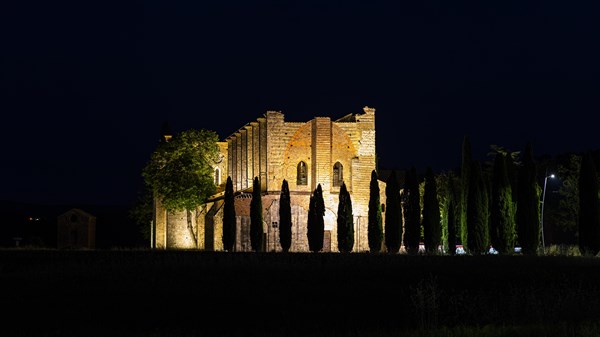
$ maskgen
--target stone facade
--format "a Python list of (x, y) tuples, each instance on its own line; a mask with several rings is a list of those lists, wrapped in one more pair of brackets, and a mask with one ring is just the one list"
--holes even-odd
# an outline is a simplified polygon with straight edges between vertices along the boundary
[[(222, 160), (215, 164), (215, 182), (222, 190), (228, 176), (232, 178), (236, 199), (237, 234), (235, 251), (249, 251), (250, 202), (253, 177), (259, 177), (261, 185), (264, 226), (264, 245), (266, 251), (280, 251), (278, 225), (279, 196), (283, 180), (288, 180), (292, 206), (292, 245), (290, 250), (298, 252), (308, 251), (306, 228), (309, 199), (312, 191), (321, 183), (326, 209), (324, 251), (337, 251), (336, 217), (340, 185), (343, 180), (351, 196), (354, 218), (355, 240), (354, 251), (368, 251), (368, 216), (369, 188), (371, 173), (376, 167), (375, 120), (375, 108), (364, 107), (362, 113), (349, 114), (333, 121), (328, 117), (317, 117), (307, 122), (286, 122), (284, 114), (278, 111), (267, 111), (263, 116), (247, 124), (219, 143)], [(222, 191), (192, 213), (198, 245), (194, 247), (190, 232), (187, 228), (185, 212), (169, 213), (157, 203), (154, 234), (156, 248), (179, 248), (213, 250), (222, 250)], [(380, 181), (381, 202), (385, 204), (385, 183)]]
[(95, 249), (96, 233), (96, 217), (80, 209), (74, 208), (58, 216), (57, 221), (57, 248), (62, 249)]

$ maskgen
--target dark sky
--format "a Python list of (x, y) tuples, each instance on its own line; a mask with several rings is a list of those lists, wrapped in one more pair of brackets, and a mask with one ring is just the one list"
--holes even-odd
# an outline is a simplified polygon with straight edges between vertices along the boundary
[(571, 1), (315, 1), (126, 1), (117, 1), (21, 1), (0, 5), (0, 105), (3, 146), (0, 168), (0, 199), (26, 202), (124, 204), (132, 203), (142, 186), (141, 171), (156, 145), (163, 121), (168, 121), (174, 131), (204, 128), (216, 131), (223, 138), (270, 110), (281, 110), (289, 121), (306, 121), (316, 116), (342, 117), (367, 105), (376, 108), (377, 151), (383, 168), (431, 167), (438, 171), (459, 167), (463, 135), (470, 138), (475, 159), (484, 159), (491, 143), (517, 151), (531, 141), (535, 155), (599, 149), (598, 121), (600, 84), (600, 4)]

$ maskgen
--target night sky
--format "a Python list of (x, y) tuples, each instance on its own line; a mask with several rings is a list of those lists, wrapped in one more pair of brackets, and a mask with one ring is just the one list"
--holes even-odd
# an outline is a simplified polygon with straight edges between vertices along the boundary
[(338, 118), (368, 106), (376, 108), (377, 149), (381, 167), (403, 169), (414, 165), (420, 172), (430, 166), (439, 172), (460, 166), (462, 137), (469, 136), (475, 159), (484, 159), (492, 143), (517, 151), (531, 141), (535, 155), (584, 151), (600, 148), (598, 125), (600, 82), (600, 5), (589, 2), (561, 1), (278, 1), (120, 1), (21, 1), (0, 5), (0, 105), (3, 146), (0, 168), (0, 200), (42, 203), (130, 204), (142, 188), (141, 170), (158, 142), (162, 123), (167, 120), (174, 131), (205, 128), (216, 131), (222, 139), (269, 110), (281, 110), (288, 121), (307, 121), (318, 115)]

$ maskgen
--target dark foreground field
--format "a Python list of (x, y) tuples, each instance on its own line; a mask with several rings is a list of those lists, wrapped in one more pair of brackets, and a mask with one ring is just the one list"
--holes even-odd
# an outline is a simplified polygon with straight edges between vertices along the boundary
[(589, 336), (600, 333), (600, 259), (572, 257), (477, 256), (437, 257), (394, 255), (339, 254), (211, 253), (207, 252), (126, 250), (104, 251), (0, 250), (0, 270), (1, 336)]

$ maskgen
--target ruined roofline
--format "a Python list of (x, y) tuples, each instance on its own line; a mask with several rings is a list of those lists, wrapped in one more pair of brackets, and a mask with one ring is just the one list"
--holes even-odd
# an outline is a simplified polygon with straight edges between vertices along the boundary
[[(365, 106), (363, 109), (364, 112), (354, 113), (350, 113), (338, 119), (334, 120), (334, 122), (356, 122), (356, 115), (363, 115), (369, 112), (374, 114), (375, 109)], [(224, 142), (231, 138), (235, 136), (235, 134), (239, 132), (243, 129), (247, 127), (252, 125), (252, 123), (258, 123), (260, 119), (266, 119), (268, 113), (273, 112), (281, 114), (285, 117), (285, 115), (280, 109), (279, 111), (275, 110), (269, 110), (262, 115), (263, 117), (258, 118), (254, 121), (246, 123), (246, 124), (239, 128), (228, 136), (223, 139)], [(311, 119), (307, 121), (286, 121), (286, 123), (302, 123), (300, 124), (306, 123), (318, 117), (324, 117), (322, 116), (316, 116)]]

